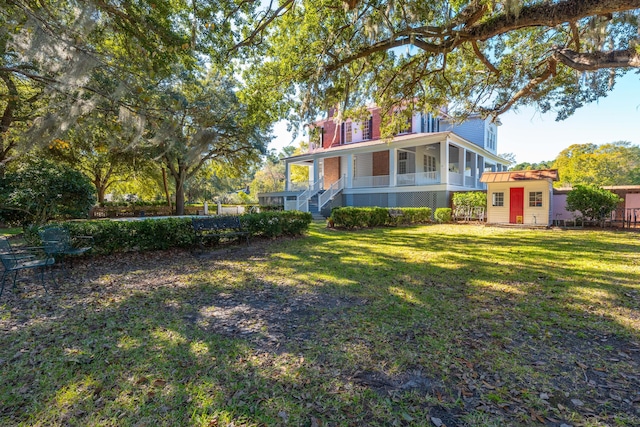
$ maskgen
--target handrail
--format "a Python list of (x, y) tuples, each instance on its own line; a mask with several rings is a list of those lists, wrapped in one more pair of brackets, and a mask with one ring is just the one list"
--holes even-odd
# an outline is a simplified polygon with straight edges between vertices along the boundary
[(297, 210), (305, 211), (308, 209), (303, 209), (304, 206), (308, 201), (313, 196), (322, 189), (323, 185), (323, 178), (320, 178), (318, 181), (311, 185), (308, 189), (304, 191), (299, 195), (297, 197)]
[(319, 196), (318, 201), (318, 209), (320, 209), (334, 197), (338, 193), (343, 190), (344, 186), (344, 177), (341, 177), (340, 179), (331, 184), (329, 189)]

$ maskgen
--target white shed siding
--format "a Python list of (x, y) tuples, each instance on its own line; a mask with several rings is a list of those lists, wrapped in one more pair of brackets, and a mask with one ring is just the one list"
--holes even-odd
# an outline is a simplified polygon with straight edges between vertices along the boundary
[[(524, 188), (524, 216), (523, 220), (524, 224), (550, 225), (552, 219), (550, 212), (552, 207), (551, 202), (552, 186), (550, 182), (546, 180), (533, 180), (527, 181), (488, 183), (487, 198), (487, 223), (509, 223), (510, 211), (510, 188)], [(543, 192), (543, 202), (541, 207), (529, 207), (529, 192)], [(500, 192), (504, 193), (504, 206), (500, 207), (492, 206), (492, 193)]]

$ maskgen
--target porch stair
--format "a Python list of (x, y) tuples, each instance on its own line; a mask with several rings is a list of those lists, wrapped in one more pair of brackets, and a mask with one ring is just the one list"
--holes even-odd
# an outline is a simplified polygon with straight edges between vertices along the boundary
[(309, 211), (312, 215), (313, 220), (323, 220), (325, 219), (323, 215), (321, 215), (320, 211), (320, 207), (318, 206), (319, 200), (320, 195), (324, 193), (326, 191), (321, 189), (318, 193), (310, 198), (308, 203)]

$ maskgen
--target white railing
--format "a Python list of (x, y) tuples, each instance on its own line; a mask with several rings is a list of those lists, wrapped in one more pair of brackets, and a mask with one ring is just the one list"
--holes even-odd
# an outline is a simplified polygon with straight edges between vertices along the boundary
[(389, 187), (389, 175), (382, 175), (380, 176), (357, 176), (353, 178), (352, 186), (355, 188), (378, 187)]
[(458, 185), (463, 186), (464, 178), (463, 174), (453, 172), (449, 172), (449, 183), (453, 185)]
[(474, 176), (465, 176), (464, 178), (465, 182), (466, 183), (464, 183), (466, 187), (474, 187), (474, 189), (477, 185), (476, 184), (476, 180)]
[(296, 209), (303, 212), (308, 212), (308, 202), (310, 198), (320, 191), (323, 187), (323, 178), (322, 178), (312, 185), (306, 190), (304, 192), (297, 196), (297, 205)]
[(339, 180), (331, 184), (330, 188), (323, 193), (319, 195), (318, 200), (318, 208), (319, 210), (327, 203), (338, 193), (343, 190), (344, 186), (344, 177), (341, 177)]
[(440, 184), (440, 177), (438, 172), (419, 172), (419, 173), (397, 174), (397, 186), (429, 185), (434, 184)]
[(285, 211), (289, 211), (296, 210), (297, 208), (297, 200), (285, 200), (284, 203), (284, 209)]
[(286, 188), (289, 189), (286, 191), (301, 191), (309, 189), (313, 184), (313, 181), (295, 182), (290, 181), (286, 184), (288, 184)]

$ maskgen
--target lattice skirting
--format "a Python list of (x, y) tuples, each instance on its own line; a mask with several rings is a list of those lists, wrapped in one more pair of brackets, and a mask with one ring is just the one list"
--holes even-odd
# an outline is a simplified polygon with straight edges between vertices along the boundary
[(441, 191), (437, 192), (414, 192), (392, 193), (354, 194), (344, 194), (344, 205), (360, 207), (368, 206), (391, 207), (429, 207), (433, 210), (440, 207), (448, 207), (448, 195), (446, 191)]

